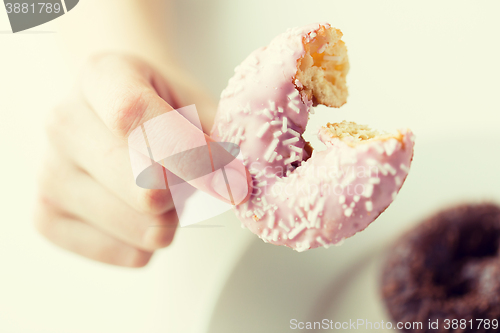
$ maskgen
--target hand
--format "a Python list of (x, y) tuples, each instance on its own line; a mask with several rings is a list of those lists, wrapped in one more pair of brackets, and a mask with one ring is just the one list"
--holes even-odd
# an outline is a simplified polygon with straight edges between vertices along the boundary
[[(179, 97), (187, 92), (170, 84), (152, 67), (138, 59), (119, 55), (102, 55), (92, 59), (86, 68), (77, 92), (66, 102), (53, 110), (47, 126), (47, 131), (50, 145), (39, 179), (39, 198), (35, 218), (35, 224), (40, 233), (59, 246), (94, 260), (122, 266), (141, 267), (147, 264), (155, 250), (168, 246), (173, 241), (178, 219), (169, 189), (143, 189), (136, 185), (132, 172), (127, 139), (133, 130), (148, 120), (171, 111), (171, 120), (163, 130), (166, 134), (162, 139), (166, 147), (188, 147), (201, 132), (173, 109), (180, 107)], [(236, 158), (228, 167), (234, 166), (229, 182), (244, 184), (244, 190), (233, 193), (236, 202), (240, 202), (249, 196), (250, 178), (247, 173), (237, 173), (233, 170), (246, 170)], [(192, 185), (228, 203), (229, 199), (220, 195), (220, 188), (227, 186), (214, 178), (210, 179), (189, 181)], [(187, 157), (168, 170), (183, 178), (190, 165), (196, 165), (196, 156)], [(207, 141), (212, 140), (205, 135)]]

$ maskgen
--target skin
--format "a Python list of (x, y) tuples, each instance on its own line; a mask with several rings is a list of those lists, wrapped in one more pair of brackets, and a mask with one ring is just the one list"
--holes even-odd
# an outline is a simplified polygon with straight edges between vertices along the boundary
[[(128, 136), (135, 128), (148, 120), (182, 106), (196, 104), (204, 131), (211, 129), (215, 106), (214, 101), (190, 78), (182, 70), (168, 52), (168, 23), (169, 3), (164, 1), (110, 0), (103, 2), (87, 0), (80, 3), (69, 15), (71, 19), (61, 19), (59, 34), (70, 62), (79, 69), (75, 87), (65, 100), (51, 111), (46, 126), (49, 145), (39, 176), (37, 205), (34, 218), (36, 229), (53, 243), (65, 249), (99, 262), (128, 267), (143, 267), (148, 263), (154, 252), (172, 244), (178, 221), (169, 189), (144, 189), (137, 186), (132, 173), (127, 143)], [(181, 117), (168, 125), (166, 132), (182, 129), (182, 136), (168, 137), (166, 144), (189, 143), (194, 133), (193, 126)], [(213, 191), (208, 183), (192, 181), (192, 185), (224, 201), (229, 202)], [(166, 17), (158, 13), (168, 13)], [(241, 163), (234, 159), (233, 164)], [(186, 169), (180, 164), (179, 169)]]

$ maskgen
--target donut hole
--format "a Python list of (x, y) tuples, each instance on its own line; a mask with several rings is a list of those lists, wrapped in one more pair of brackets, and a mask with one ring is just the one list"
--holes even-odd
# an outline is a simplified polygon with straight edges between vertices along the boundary
[(309, 99), (313, 101), (313, 105), (322, 104), (331, 107), (339, 107), (346, 103), (348, 93), (346, 82), (346, 77), (349, 70), (349, 65), (346, 48), (344, 43), (341, 39), (343, 33), (339, 30), (334, 28), (326, 28), (323, 26), (313, 33), (317, 35), (308, 42), (304, 42), (305, 54), (298, 62), (298, 69), (296, 77), (302, 86), (297, 88), (305, 93)]

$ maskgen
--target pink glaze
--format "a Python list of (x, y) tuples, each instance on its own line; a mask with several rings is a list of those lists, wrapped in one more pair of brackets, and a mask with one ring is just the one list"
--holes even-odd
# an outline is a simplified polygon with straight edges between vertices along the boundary
[(302, 136), (312, 109), (312, 101), (300, 94), (296, 87), (302, 87), (299, 81), (293, 82), (297, 69), (297, 61), (305, 54), (303, 39), (307, 42), (313, 40), (320, 25), (329, 28), (330, 24), (322, 23), (289, 30), (272, 41), (269, 46), (256, 50), (235, 69), (235, 74), (222, 94), (212, 134), (216, 141), (228, 141), (240, 145), (241, 153), (240, 158), (253, 177), (254, 192), (248, 202), (235, 207), (236, 213), (244, 225), (265, 241), (277, 245), (284, 245), (299, 251), (338, 243), (367, 227), (393, 201), (408, 173), (413, 153), (413, 134), (408, 130), (403, 130), (399, 139), (376, 140), (363, 142), (352, 146), (337, 139), (332, 139), (324, 129), (320, 131), (319, 138), (328, 146), (326, 151), (314, 151), (310, 159), (304, 148), (305, 142)]

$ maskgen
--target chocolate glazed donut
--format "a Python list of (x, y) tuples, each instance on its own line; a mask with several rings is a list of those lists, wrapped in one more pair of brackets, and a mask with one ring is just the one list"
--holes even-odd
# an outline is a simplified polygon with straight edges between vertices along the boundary
[[(382, 281), (382, 295), (390, 314), (395, 322), (423, 322), (423, 330), (408, 329), (403, 331), (410, 332), (497, 332), (500, 313), (500, 207), (492, 204), (477, 204), (460, 206), (446, 210), (430, 218), (399, 240), (388, 256), (383, 272)], [(465, 325), (452, 328), (448, 324), (454, 319), (467, 321)], [(429, 319), (432, 323), (439, 319), (439, 329), (428, 328)], [(481, 318), (490, 321), (489, 329), (483, 325), (479, 326)], [(497, 324), (495, 329), (491, 323), (495, 318)]]

